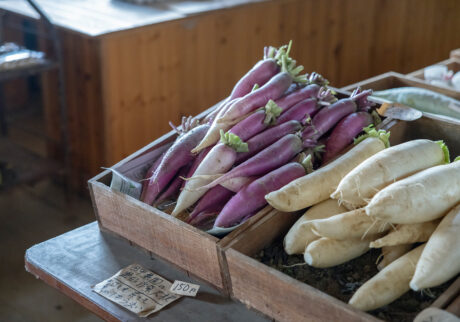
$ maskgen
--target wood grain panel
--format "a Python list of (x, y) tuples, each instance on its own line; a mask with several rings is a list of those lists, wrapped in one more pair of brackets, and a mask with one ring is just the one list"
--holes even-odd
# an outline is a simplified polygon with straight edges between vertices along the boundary
[[(80, 37), (79, 35), (61, 30), (60, 36), (63, 52), (68, 118), (68, 130), (71, 164), (71, 183), (73, 187), (81, 188), (86, 186), (86, 181), (100, 171), (100, 167), (106, 165), (103, 148), (105, 143), (103, 132), (104, 112), (101, 93), (99, 42), (94, 39)], [(44, 75), (43, 80), (45, 112), (47, 134), (52, 140), (49, 150), (50, 156), (57, 157), (55, 153), (62, 150), (55, 146), (62, 146), (62, 136), (60, 131), (61, 123), (57, 77), (57, 73), (53, 72)]]
[[(91, 37), (65, 30), (60, 31), (65, 51), (68, 104), (70, 113), (73, 172), (79, 183), (98, 172), (100, 166), (109, 166), (170, 130), (168, 120), (178, 124), (181, 115), (196, 114), (226, 97), (237, 80), (260, 59), (264, 45), (280, 45), (293, 39), (293, 55), (309, 72), (316, 71), (322, 73), (331, 80), (332, 85), (339, 87), (391, 70), (406, 73), (445, 59), (451, 49), (460, 48), (460, 21), (456, 13), (460, 12), (460, 2), (453, 0), (350, 0), (346, 1), (334, 0), (270, 0), (222, 10), (211, 11), (96, 37)], [(51, 105), (55, 86), (45, 86), (50, 93), (46, 101)], [(47, 115), (54, 115), (55, 108), (49, 107)], [(56, 124), (55, 119), (48, 128), (51, 133)]]
[[(337, 86), (356, 81), (386, 70), (398, 70), (404, 72), (432, 63), (441, 55), (447, 55), (450, 49), (460, 45), (460, 39), (455, 40), (449, 35), (460, 28), (460, 24), (451, 14), (443, 15), (459, 4), (449, 1), (438, 2), (431, 0), (425, 1), (423, 6), (412, 1), (367, 1), (310, 0), (306, 1), (271, 1), (200, 15), (131, 32), (110, 35), (104, 38), (102, 49), (103, 82), (106, 111), (106, 137), (110, 138), (106, 147), (107, 162), (112, 163), (134, 151), (169, 129), (166, 121), (171, 120), (177, 123), (181, 115), (194, 114), (226, 96), (236, 81), (260, 58), (263, 46), (268, 44), (279, 45), (292, 39), (294, 43), (293, 54), (309, 71), (315, 70), (326, 75)], [(433, 26), (443, 28), (443, 36), (431, 31)], [(437, 45), (430, 46), (427, 36)], [(444, 26), (454, 27), (446, 31)]]

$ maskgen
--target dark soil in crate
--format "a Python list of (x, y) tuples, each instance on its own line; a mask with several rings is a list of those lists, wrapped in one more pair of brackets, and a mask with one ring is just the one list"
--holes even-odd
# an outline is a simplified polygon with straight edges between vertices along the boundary
[[(303, 255), (287, 255), (283, 248), (282, 241), (278, 240), (264, 249), (255, 256), (255, 259), (292, 277), (298, 280), (314, 287), (326, 293), (347, 303), (355, 291), (365, 282), (378, 273), (376, 262), (380, 254), (379, 250), (373, 249), (360, 257), (339, 266), (324, 269), (311, 267), (304, 262)], [(448, 282), (440, 286), (429, 290), (429, 292), (418, 292), (410, 291), (392, 303), (376, 310), (367, 312), (385, 321), (412, 321), (418, 313), (432, 304), (436, 298), (446, 290), (451, 283)], [(306, 264), (301, 266), (287, 267), (296, 264)]]

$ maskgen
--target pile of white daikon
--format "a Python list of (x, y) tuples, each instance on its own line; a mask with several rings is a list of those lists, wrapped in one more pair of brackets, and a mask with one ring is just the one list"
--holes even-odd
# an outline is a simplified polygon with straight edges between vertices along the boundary
[(371, 248), (381, 248), (383, 258), (378, 265), (380, 272), (362, 285), (348, 301), (352, 306), (367, 311), (389, 304), (411, 289), (418, 290), (438, 286), (460, 273), (460, 161), (449, 162), (449, 153), (444, 143), (422, 139), (410, 141), (388, 148), (388, 132), (372, 130), (357, 145), (339, 158), (309, 175), (296, 180), (281, 189), (266, 196), (267, 201), (274, 207), (283, 211), (295, 211), (312, 206), (293, 226), (284, 239), (284, 249), (289, 254), (304, 254), (305, 263), (315, 267), (330, 267), (344, 263), (365, 253)]

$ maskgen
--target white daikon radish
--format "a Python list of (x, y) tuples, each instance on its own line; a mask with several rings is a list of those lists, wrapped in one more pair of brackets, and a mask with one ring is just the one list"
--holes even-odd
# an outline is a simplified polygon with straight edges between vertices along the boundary
[(460, 162), (457, 161), (450, 164), (433, 167), (417, 173), (409, 177), (396, 182), (386, 187), (376, 194), (365, 208), (367, 215), (390, 223), (407, 224), (424, 222), (434, 220), (443, 216), (454, 206), (460, 201)]
[(324, 268), (339, 265), (360, 256), (369, 250), (369, 239), (362, 240), (360, 239), (338, 240), (326, 238), (323, 237), (310, 243), (305, 250), (304, 257), (305, 262), (311, 266), (319, 268)]
[(448, 149), (442, 141), (432, 141), (424, 139), (405, 142), (381, 151), (368, 158), (356, 167), (341, 180), (336, 190), (330, 197), (345, 202), (348, 207), (357, 208), (365, 206), (378, 191), (392, 183), (398, 180), (430, 167), (443, 164), (450, 162)]
[(379, 271), (390, 264), (392, 262), (406, 253), (412, 248), (412, 244), (399, 244), (401, 245), (391, 246), (383, 246), (382, 248), (382, 252), (381, 256), (383, 257), (381, 261), (377, 264), (377, 267)]
[(414, 290), (418, 290), (437, 286), (445, 282), (460, 273), (460, 203), (448, 213), (442, 220), (428, 241), (419, 261), (416, 268), (415, 273), (410, 283), (410, 287)]
[(397, 259), (384, 268), (378, 273), (359, 288), (352, 297), (349, 302), (351, 306), (364, 311), (370, 311), (390, 303), (397, 299), (405, 293), (410, 290), (409, 283), (414, 273), (416, 264), (419, 259), (425, 245), (421, 245), (413, 250)]
[(391, 231), (385, 236), (370, 243), (370, 248), (378, 248), (386, 246), (393, 246), (403, 244), (410, 244), (418, 242), (426, 242), (430, 237), (438, 225), (441, 219), (436, 220), (427, 222), (412, 224), (405, 224), (397, 225), (395, 229)]
[(372, 218), (366, 215), (364, 208), (362, 208), (335, 215), (325, 219), (312, 220), (311, 224), (313, 232), (319, 236), (340, 240), (359, 238), (364, 238), (369, 235), (374, 235), (385, 231), (391, 228), (389, 224)]
[(310, 224), (311, 220), (333, 216), (346, 210), (343, 206), (339, 205), (337, 201), (332, 199), (328, 199), (315, 205), (309, 209), (299, 218), (286, 235), (284, 239), (284, 248), (287, 254), (291, 255), (294, 254), (300, 254), (304, 253), (306, 247), (310, 242), (319, 238), (319, 237), (312, 232)]
[(288, 212), (295, 211), (308, 207), (325, 200), (329, 198), (330, 194), (335, 191), (341, 179), (355, 167), (368, 158), (378, 152), (388, 147), (388, 140), (389, 134), (384, 131), (378, 131), (373, 130), (368, 135), (371, 137), (367, 137), (346, 153), (323, 167), (305, 176), (295, 180), (278, 190), (266, 195), (266, 199), (270, 205), (279, 210)]

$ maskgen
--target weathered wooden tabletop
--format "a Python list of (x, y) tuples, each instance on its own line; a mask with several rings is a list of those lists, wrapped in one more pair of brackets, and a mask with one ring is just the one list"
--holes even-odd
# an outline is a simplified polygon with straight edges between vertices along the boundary
[[(132, 246), (126, 241), (100, 231), (97, 222), (89, 224), (29, 248), (25, 255), (25, 264), (28, 271), (48, 284), (56, 288), (102, 318), (109, 321), (140, 321), (145, 320), (162, 321), (268, 321), (268, 319), (253, 311), (248, 310), (243, 304), (235, 302), (222, 295), (216, 290), (187, 276), (187, 274), (156, 258), (151, 257), (141, 250)], [(133, 263), (138, 263), (171, 281), (178, 280), (189, 281), (202, 286), (196, 298), (185, 297), (173, 303), (146, 319), (142, 319), (130, 312), (92, 291), (91, 286), (108, 278), (121, 269)]]

